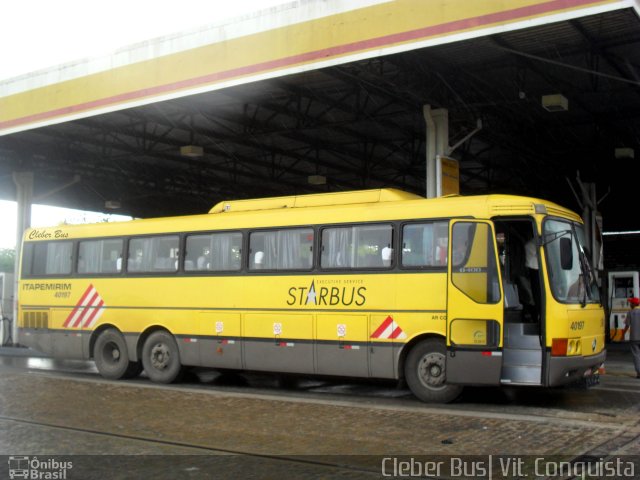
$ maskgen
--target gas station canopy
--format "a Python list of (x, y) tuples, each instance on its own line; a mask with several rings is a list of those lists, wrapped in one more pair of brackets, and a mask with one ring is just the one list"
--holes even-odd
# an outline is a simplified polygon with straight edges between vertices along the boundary
[(425, 105), (448, 110), (449, 145), (458, 145), (452, 155), (460, 161), (461, 193), (514, 193), (543, 197), (579, 210), (568, 180), (574, 184), (578, 171), (582, 181), (595, 183), (606, 230), (640, 230), (640, 216), (628, 207), (638, 204), (634, 190), (640, 154), (640, 5), (634, 0), (537, 0), (485, 1), (445, 0), (428, 9), (429, 2), (405, 0), (314, 1), (289, 4), (218, 25), (134, 45), (107, 58), (82, 61), (0, 82), (0, 197), (15, 200), (12, 172), (34, 171), (34, 201), (96, 211), (110, 210), (142, 217), (205, 212), (219, 200), (388, 187), (425, 195)]

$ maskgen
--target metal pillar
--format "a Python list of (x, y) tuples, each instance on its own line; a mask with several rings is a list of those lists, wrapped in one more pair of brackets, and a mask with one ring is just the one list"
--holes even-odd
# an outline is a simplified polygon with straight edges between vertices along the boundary
[(426, 198), (434, 198), (438, 195), (437, 180), (437, 159), (438, 155), (444, 155), (449, 151), (448, 110), (444, 109), (431, 110), (431, 105), (423, 105), (423, 114), (426, 125)]
[(22, 242), (22, 237), (25, 230), (31, 226), (31, 209), (33, 197), (34, 176), (33, 172), (13, 172), (13, 180), (16, 186), (17, 214), (16, 242), (15, 251), (14, 299), (13, 312), (12, 335), (12, 340), (14, 344), (18, 344), (18, 317), (17, 308), (19, 296), (18, 284)]

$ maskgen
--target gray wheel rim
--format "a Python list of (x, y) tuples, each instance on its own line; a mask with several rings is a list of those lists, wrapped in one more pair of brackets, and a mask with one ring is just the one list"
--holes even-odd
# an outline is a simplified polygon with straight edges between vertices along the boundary
[(105, 344), (102, 350), (102, 356), (104, 360), (107, 364), (113, 365), (117, 365), (119, 363), (121, 356), (121, 352), (119, 346), (114, 342), (109, 341)]
[(418, 363), (418, 378), (422, 385), (427, 388), (433, 390), (445, 388), (445, 382), (446, 378), (445, 373), (445, 357), (443, 354), (435, 352), (430, 352), (423, 356)]
[(152, 347), (150, 357), (151, 355), (151, 363), (152, 367), (158, 370), (162, 370), (166, 369), (169, 365), (171, 360), (171, 352), (168, 346), (162, 343), (158, 343)]

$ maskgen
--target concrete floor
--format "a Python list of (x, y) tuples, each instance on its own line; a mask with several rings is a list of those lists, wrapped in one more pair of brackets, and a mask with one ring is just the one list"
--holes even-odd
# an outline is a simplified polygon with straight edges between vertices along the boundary
[[(304, 379), (294, 388), (284, 389), (270, 376), (249, 376), (248, 384), (235, 384), (200, 371), (200, 377), (176, 386), (155, 385), (143, 378), (132, 381), (111, 382), (101, 379), (91, 362), (66, 362), (31, 356), (29, 351), (0, 350), (0, 454), (72, 461), (74, 466), (65, 473), (70, 478), (228, 478), (379, 478), (384, 457), (401, 456), (430, 459), (442, 456), (478, 455), (481, 462), (489, 455), (527, 455), (525, 464), (530, 470), (536, 457), (571, 458), (583, 455), (635, 455), (624, 459), (640, 460), (640, 381), (632, 377), (633, 370), (627, 351), (617, 347), (611, 350), (601, 385), (591, 389), (471, 388), (455, 403), (448, 405), (424, 405), (407, 393), (388, 384), (340, 383)], [(0, 479), (9, 472), (0, 458)]]

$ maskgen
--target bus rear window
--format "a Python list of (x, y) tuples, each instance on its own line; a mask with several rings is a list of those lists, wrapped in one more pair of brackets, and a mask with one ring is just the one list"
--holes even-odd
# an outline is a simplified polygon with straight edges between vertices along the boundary
[(67, 275), (71, 273), (73, 244), (71, 241), (60, 241), (58, 242), (49, 242), (25, 243), (23, 259), (23, 275), (28, 276), (44, 276)]

